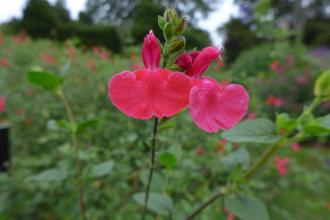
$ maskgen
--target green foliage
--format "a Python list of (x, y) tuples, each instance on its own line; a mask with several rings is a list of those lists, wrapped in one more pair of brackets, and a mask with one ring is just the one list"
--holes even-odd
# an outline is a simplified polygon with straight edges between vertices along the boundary
[(47, 90), (51, 91), (55, 91), (63, 82), (64, 78), (55, 74), (46, 72), (44, 71), (30, 71), (27, 76), (27, 78), (31, 83), (39, 86)]
[(314, 88), (314, 95), (318, 98), (325, 101), (328, 100), (330, 100), (330, 70), (328, 70), (320, 75), (317, 79)]
[(113, 170), (114, 164), (115, 164), (113, 160), (107, 160), (109, 161), (102, 162), (98, 164), (93, 167), (91, 173), (91, 177), (97, 178), (102, 177), (108, 174)]
[[(174, 207), (172, 199), (166, 195), (158, 193), (150, 192), (149, 194), (149, 198), (147, 206), (148, 209), (155, 212), (156, 213), (162, 215), (169, 215), (172, 211)], [(144, 202), (145, 194), (144, 192), (139, 192), (141, 193), (136, 193), (133, 195), (133, 199), (139, 204), (142, 206), (144, 206)]]
[(236, 195), (225, 196), (225, 207), (231, 212), (243, 220), (267, 220), (269, 219), (267, 210), (264, 204), (258, 199), (254, 197), (240, 194)]
[(275, 142), (279, 140), (279, 136), (275, 135), (276, 129), (276, 128), (273, 122), (267, 119), (257, 119), (253, 120), (248, 120), (241, 123), (235, 127), (230, 130), (226, 131), (222, 133), (222, 137), (232, 142), (241, 143), (265, 143), (270, 144)]
[(176, 163), (176, 158), (173, 154), (166, 152), (164, 153), (162, 153), (159, 157), (159, 162), (163, 165), (168, 169), (173, 169), (176, 165), (177, 161)]
[(242, 165), (244, 169), (247, 169), (249, 167), (250, 163), (250, 155), (246, 149), (242, 147), (236, 151), (228, 155), (223, 158), (223, 161), (229, 169), (234, 169), (236, 166), (241, 165)]

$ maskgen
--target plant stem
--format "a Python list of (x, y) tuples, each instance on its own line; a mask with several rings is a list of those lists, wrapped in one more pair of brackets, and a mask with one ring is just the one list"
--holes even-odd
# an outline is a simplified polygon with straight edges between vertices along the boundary
[(190, 214), (184, 219), (187, 220), (191, 220), (195, 217), (201, 212), (208, 206), (213, 203), (213, 202), (225, 194), (221, 191), (218, 192), (212, 196), (205, 202), (198, 207)]
[[(84, 202), (83, 183), (81, 180), (81, 170), (80, 151), (80, 146), (78, 142), (77, 137), (75, 133), (71, 131), (71, 141), (75, 148), (76, 166), (76, 171), (78, 183), (79, 199), (79, 203), (81, 218), (83, 220), (87, 220), (86, 216), (85, 211), (86, 213)], [(66, 112), (68, 118), (70, 123), (74, 126), (76, 126), (76, 122), (69, 103), (67, 99), (61, 90), (59, 90), (56, 94), (58, 95), (62, 102)]]
[(152, 132), (151, 144), (150, 159), (150, 163), (148, 180), (146, 188), (145, 198), (144, 202), (144, 206), (142, 215), (142, 219), (144, 220), (146, 215), (147, 210), (147, 206), (149, 197), (150, 187), (152, 179), (154, 169), (155, 159), (155, 152), (156, 142), (158, 127), (158, 122), (159, 122), (158, 118), (155, 117), (154, 120)]

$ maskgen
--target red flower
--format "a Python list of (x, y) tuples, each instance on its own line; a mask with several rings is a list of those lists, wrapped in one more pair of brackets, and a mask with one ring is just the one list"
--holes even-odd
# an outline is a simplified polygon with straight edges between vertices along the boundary
[(248, 120), (252, 120), (256, 118), (256, 112), (252, 112), (248, 114), (247, 118)]
[(57, 64), (57, 59), (53, 56), (49, 54), (46, 53), (42, 55), (42, 61), (46, 64), (53, 64), (51, 65)]
[(2, 96), (0, 96), (0, 113), (4, 112), (5, 110), (5, 98)]
[(202, 147), (196, 147), (195, 150), (195, 154), (198, 155), (204, 155), (202, 154), (206, 153), (206, 149), (205, 149)]
[(282, 66), (278, 60), (273, 61), (270, 65), (270, 69), (275, 72), (278, 73), (282, 74), (282, 72), (283, 74), (285, 70), (284, 66)]
[(106, 50), (102, 48), (98, 47), (93, 47), (93, 51), (95, 55), (96, 55), (102, 60), (108, 60), (109, 56), (109, 52)]
[(216, 148), (216, 152), (219, 153), (223, 153), (225, 150), (225, 146), (228, 142), (226, 139), (223, 139), (219, 140), (219, 141)]
[(283, 105), (283, 100), (281, 98), (274, 96), (269, 96), (266, 101), (267, 104), (271, 106), (280, 107)]
[(128, 116), (138, 119), (148, 119), (154, 116), (159, 118), (172, 116), (186, 107), (189, 102), (189, 94), (191, 87), (191, 80), (184, 74), (176, 72), (172, 72), (166, 69), (159, 68), (160, 58), (160, 47), (157, 39), (151, 30), (145, 37), (142, 52), (142, 56), (145, 68), (134, 72), (124, 71), (112, 77), (108, 85), (109, 97), (114, 105)]
[(288, 168), (287, 167), (290, 161), (289, 162), (289, 158), (282, 158), (278, 156), (277, 155), (274, 159), (274, 162), (279, 175), (281, 176), (285, 176), (287, 174), (288, 170)]
[(13, 36), (12, 39), (16, 44), (19, 44), (27, 40), (28, 38), (27, 34), (25, 34), (27, 33), (23, 31), (21, 32), (17, 35)]
[(291, 147), (293, 151), (299, 151), (301, 147), (302, 146), (298, 143), (294, 143), (290, 145), (292, 146)]
[(248, 108), (249, 95), (243, 86), (236, 84), (224, 85), (226, 84), (220, 84), (215, 80), (209, 77), (204, 77), (203, 75), (212, 61), (216, 59), (220, 56), (220, 52), (217, 48), (211, 47), (206, 47), (202, 51), (191, 53), (189, 59), (189, 54), (185, 53), (179, 56), (178, 60), (176, 62), (177, 65), (186, 70), (186, 74), (192, 78), (193, 82), (193, 86), (190, 93), (189, 106), (189, 112), (197, 126), (207, 132), (216, 132), (221, 129), (226, 130), (235, 126), (244, 116)]
[(1, 58), (0, 61), (0, 67), (6, 68), (10, 68), (11, 66), (11, 65), (8, 60), (8, 59), (5, 58)]

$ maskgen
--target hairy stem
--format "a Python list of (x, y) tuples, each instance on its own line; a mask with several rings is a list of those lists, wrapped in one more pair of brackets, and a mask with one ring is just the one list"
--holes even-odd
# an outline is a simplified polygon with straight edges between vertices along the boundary
[(147, 210), (147, 206), (149, 197), (150, 187), (154, 170), (155, 166), (155, 159), (156, 143), (158, 127), (158, 122), (159, 122), (158, 118), (155, 117), (154, 120), (152, 132), (151, 144), (150, 159), (150, 163), (148, 180), (146, 188), (146, 190), (144, 202), (144, 206), (142, 215), (142, 219), (144, 220), (146, 215)]
[[(78, 142), (76, 134), (73, 132), (71, 132), (71, 141), (75, 148), (76, 166), (76, 172), (78, 183), (79, 199), (79, 203), (81, 218), (83, 220), (87, 220), (85, 211), (86, 213), (84, 202), (83, 182), (81, 180), (81, 171), (80, 150), (80, 146)], [(75, 126), (76, 122), (69, 103), (67, 99), (64, 95), (62, 91), (61, 90), (56, 93), (58, 95), (62, 102), (66, 112), (68, 118), (70, 123)]]

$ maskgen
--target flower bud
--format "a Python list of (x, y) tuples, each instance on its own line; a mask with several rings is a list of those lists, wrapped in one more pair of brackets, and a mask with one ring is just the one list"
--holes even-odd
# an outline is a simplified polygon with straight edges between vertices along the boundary
[(161, 16), (158, 16), (158, 24), (161, 30), (164, 30), (165, 23), (165, 19)]
[(167, 23), (166, 25), (165, 23), (164, 30), (164, 37), (166, 41), (170, 41), (174, 34), (173, 27), (171, 23)]
[(169, 43), (169, 46), (168, 53), (171, 54), (178, 52), (183, 49), (184, 49), (185, 45), (185, 38), (182, 36), (178, 36), (177, 39), (173, 40)]
[(187, 19), (185, 18), (181, 18), (180, 20), (179, 18), (179, 23), (175, 30), (176, 34), (181, 34), (185, 31), (187, 24)]
[(164, 16), (166, 23), (172, 22), (173, 20), (177, 18), (177, 14), (175, 10), (170, 8), (168, 9), (166, 9), (165, 13), (164, 11)]
[(314, 88), (314, 95), (318, 98), (319, 98), (323, 101), (330, 100), (330, 70), (327, 71), (323, 73), (317, 79)]
[(158, 43), (158, 39), (155, 36), (151, 30), (150, 31), (145, 37), (142, 51), (142, 56), (144, 64), (147, 69), (154, 69), (158, 67), (160, 62), (160, 47)]

